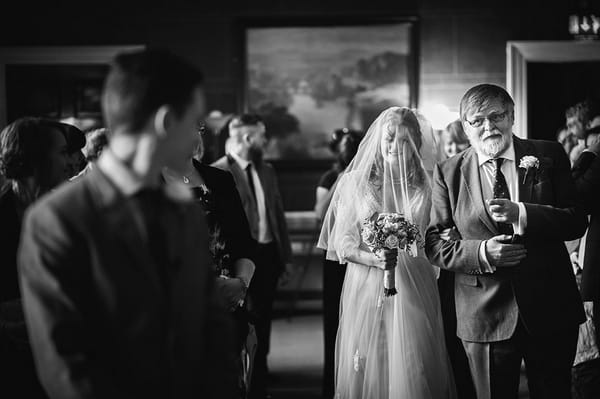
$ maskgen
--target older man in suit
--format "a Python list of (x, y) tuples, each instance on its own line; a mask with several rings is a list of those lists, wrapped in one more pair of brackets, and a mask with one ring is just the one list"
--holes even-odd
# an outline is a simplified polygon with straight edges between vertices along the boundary
[(231, 398), (236, 379), (229, 320), (213, 292), (214, 280), (208, 248), (207, 226), (202, 213), (193, 202), (186, 188), (161, 184), (160, 173), (164, 166), (184, 161), (197, 133), (197, 122), (204, 114), (204, 98), (201, 72), (166, 51), (147, 50), (117, 55), (107, 78), (103, 95), (103, 112), (111, 131), (110, 143), (90, 173), (44, 197), (26, 214), (19, 256), (19, 262), (26, 318), (41, 381), (51, 398)]
[[(482, 84), (469, 89), (460, 102), (461, 119), (472, 147), (438, 165), (434, 173), (431, 221), (426, 236), (426, 252), (432, 263), (455, 273), (455, 293), (457, 317), (457, 335), (463, 342), (468, 358), (478, 398), (505, 398), (517, 396), (521, 361), (525, 361), (531, 398), (570, 398), (570, 370), (574, 358), (579, 324), (584, 320), (583, 310), (564, 241), (579, 238), (586, 229), (585, 215), (576, 205), (576, 194), (566, 154), (559, 143), (520, 139), (512, 134), (514, 102), (504, 89), (494, 85)], [(441, 236), (443, 229), (456, 227), (461, 239), (445, 241)]]
[(265, 142), (265, 125), (257, 115), (245, 114), (233, 118), (229, 124), (230, 141), (228, 154), (215, 162), (213, 166), (230, 171), (233, 176), (243, 204), (252, 235), (258, 242), (255, 261), (256, 270), (248, 291), (250, 312), (255, 316), (255, 324), (258, 343), (251, 386), (251, 397), (256, 398), (266, 397), (268, 371), (267, 360), (269, 349), (272, 309), (277, 282), (282, 273), (290, 274), (291, 249), (282, 202), (274, 168), (262, 159)]

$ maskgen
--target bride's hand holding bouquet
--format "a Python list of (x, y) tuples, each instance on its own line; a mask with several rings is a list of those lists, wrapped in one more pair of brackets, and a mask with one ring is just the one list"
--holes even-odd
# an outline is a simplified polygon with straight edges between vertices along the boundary
[(415, 255), (411, 249), (411, 245), (416, 242), (423, 242), (418, 227), (406, 219), (402, 214), (396, 213), (375, 213), (374, 215), (363, 222), (361, 235), (363, 240), (375, 255), (383, 262), (384, 276), (384, 292), (385, 296), (391, 296), (397, 293), (395, 286), (395, 268), (397, 264), (398, 250), (402, 250), (413, 256)]

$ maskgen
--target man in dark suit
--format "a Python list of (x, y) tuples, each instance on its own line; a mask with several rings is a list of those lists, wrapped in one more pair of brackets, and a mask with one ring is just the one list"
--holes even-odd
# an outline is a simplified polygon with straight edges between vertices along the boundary
[(263, 148), (265, 144), (265, 127), (259, 116), (247, 114), (233, 118), (229, 125), (230, 142), (228, 154), (215, 162), (213, 166), (230, 171), (233, 176), (247, 216), (252, 236), (258, 243), (255, 260), (256, 270), (248, 291), (249, 299), (249, 310), (255, 317), (255, 325), (258, 343), (251, 386), (251, 396), (255, 398), (266, 397), (268, 371), (267, 360), (270, 339), (272, 308), (278, 279), (282, 273), (290, 274), (291, 249), (282, 202), (275, 172), (272, 166), (262, 159)]
[(233, 361), (231, 326), (213, 290), (214, 279), (208, 247), (207, 227), (202, 212), (193, 203), (188, 189), (159, 183), (162, 166), (184, 161), (197, 133), (197, 122), (204, 114), (204, 98), (201, 72), (166, 51), (146, 50), (117, 55), (107, 78), (102, 99), (104, 116), (111, 132), (110, 142), (91, 172), (72, 183), (63, 186), (39, 201), (25, 216), (19, 262), (25, 312), (39, 376), (50, 398), (230, 398), (236, 382), (236, 372)]
[[(514, 103), (506, 91), (496, 85), (482, 84), (469, 89), (460, 103), (460, 116), (472, 147), (438, 165), (434, 173), (431, 221), (426, 236), (426, 252), (433, 265), (455, 272), (455, 293), (457, 317), (457, 334), (465, 347), (478, 398), (504, 398), (517, 396), (521, 361), (525, 361), (531, 398), (570, 398), (570, 371), (574, 358), (579, 324), (584, 321), (583, 309), (564, 242), (580, 237), (586, 229), (586, 217), (576, 205), (576, 195), (566, 154), (559, 143), (521, 139), (513, 135)], [(439, 236), (445, 229), (455, 227), (461, 237), (457, 240), (444, 240)]]
[[(591, 317), (595, 330), (595, 345), (598, 346), (600, 342), (600, 318), (596, 315), (600, 307), (600, 174), (600, 139), (596, 141), (583, 151), (573, 166), (572, 173), (576, 185), (578, 196), (589, 219), (589, 229), (580, 243), (578, 259), (579, 266), (583, 267), (580, 290), (587, 316)], [(581, 357), (581, 361), (573, 367), (573, 380), (574, 390), (577, 398), (594, 398), (600, 396), (600, 359), (584, 350)]]

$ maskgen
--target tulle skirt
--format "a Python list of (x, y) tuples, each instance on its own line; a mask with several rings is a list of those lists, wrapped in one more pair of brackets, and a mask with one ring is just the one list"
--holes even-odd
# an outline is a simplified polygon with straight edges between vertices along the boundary
[(403, 252), (399, 257), (396, 273), (396, 287), (399, 293), (390, 297), (383, 297), (383, 271), (377, 268), (348, 263), (340, 307), (340, 320), (336, 344), (336, 399), (364, 398), (381, 399), (443, 399), (456, 397), (452, 372), (446, 349), (435, 274), (432, 266), (422, 257), (411, 258)]

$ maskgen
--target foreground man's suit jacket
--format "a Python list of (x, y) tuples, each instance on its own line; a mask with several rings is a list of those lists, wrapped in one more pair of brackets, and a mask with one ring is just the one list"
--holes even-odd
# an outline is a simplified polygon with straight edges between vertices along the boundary
[(137, 218), (140, 214), (97, 167), (78, 181), (64, 185), (38, 202), (28, 213), (25, 220), (19, 262), (26, 319), (40, 378), (51, 398), (230, 398), (235, 382), (236, 369), (231, 357), (231, 325), (213, 293), (214, 274), (210, 262), (206, 224), (201, 210), (194, 203), (168, 202), (174, 209), (172, 223), (166, 226), (168, 245), (172, 248), (167, 276), (162, 276)]
[[(558, 143), (523, 139), (513, 136), (519, 187), (519, 201), (524, 203), (527, 214), (527, 226), (523, 238), (528, 256), (515, 268), (498, 268), (493, 274), (478, 274), (480, 263), (478, 254), (480, 242), (500, 234), (497, 224), (490, 217), (483, 199), (476, 151), (472, 147), (438, 165), (434, 173), (431, 219), (426, 238), (426, 253), (433, 264), (455, 272), (455, 291), (458, 337), (469, 342), (492, 342), (511, 338), (519, 317), (531, 335), (547, 334), (579, 324), (585, 320), (581, 301), (564, 241), (577, 239), (585, 232), (586, 216), (576, 204), (576, 194), (566, 153)], [(443, 241), (439, 235), (442, 230), (456, 225), (462, 239), (457, 241)], [(517, 168), (521, 158), (526, 155), (535, 156), (540, 162), (539, 169)]]

